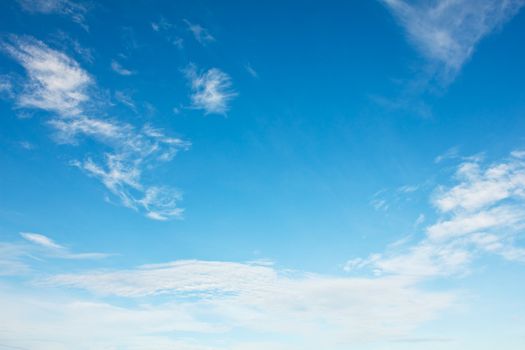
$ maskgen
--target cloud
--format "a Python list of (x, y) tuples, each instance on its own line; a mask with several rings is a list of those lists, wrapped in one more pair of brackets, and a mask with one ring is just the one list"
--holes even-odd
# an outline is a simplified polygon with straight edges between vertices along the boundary
[(487, 35), (502, 25), (515, 15), (525, 3), (523, 0), (481, 0), (477, 1), (463, 0), (440, 0), (436, 1), (426, 0), (419, 2), (411, 2), (403, 0), (381, 0), (394, 15), (405, 29), (409, 39), (414, 45), (426, 58), (439, 67), (437, 73), (446, 80), (452, 80), (465, 63), (472, 55), (478, 42)]
[(88, 11), (88, 7), (83, 3), (71, 0), (18, 0), (18, 2), (24, 10), (31, 13), (52, 14), (56, 14), (68, 17), (75, 22), (81, 25), (86, 29), (87, 29), (85, 22), (85, 16)]
[[(220, 261), (182, 260), (124, 268), (75, 270), (49, 274), (35, 273), (26, 280), (33, 288), (22, 293), (6, 293), (0, 285), (0, 319), (7, 333), (15, 335), (8, 339), (8, 345), (41, 350), (54, 349), (68, 349), (81, 342), (80, 349), (117, 348), (194, 349), (204, 350), (253, 349), (313, 350), (321, 348), (346, 349), (370, 342), (387, 342), (429, 338), (413, 337), (417, 328), (462, 304), (464, 295), (461, 291), (439, 287), (439, 291), (430, 291), (426, 282), (467, 275), (481, 254), (498, 254), (509, 260), (525, 261), (525, 250), (514, 242), (521, 231), (509, 230), (509, 220), (458, 233), (446, 225), (442, 226), (443, 237), (434, 237), (431, 228), (444, 222), (451, 222), (463, 215), (470, 217), (493, 211), (496, 217), (525, 207), (521, 178), (525, 171), (524, 161), (514, 154), (508, 158), (488, 165), (482, 160), (464, 160), (458, 167), (452, 182), (437, 189), (431, 200), (437, 211), (437, 221), (423, 228), (424, 235), (420, 240), (404, 239), (391, 245), (383, 252), (348, 261), (345, 268), (351, 275), (338, 276), (279, 268), (274, 263)], [(468, 198), (467, 189), (476, 189), (476, 182), (488, 180), (509, 183), (506, 196), (483, 197), (476, 201), (453, 201), (443, 207), (439, 200), (443, 198)], [(52, 251), (57, 243), (42, 237), (25, 235), (39, 247)], [(123, 171), (114, 177), (133, 186), (137, 185), (135, 177)], [(0, 253), (19, 250), (10, 243), (0, 242)], [(370, 268), (372, 275), (357, 275), (356, 270)], [(152, 128), (146, 132), (152, 136), (159, 132)], [(22, 268), (8, 263), (12, 271)], [(38, 298), (30, 293), (38, 290)]]
[(0, 77), (0, 94), (5, 93), (9, 95), (13, 92), (12, 91), (13, 87), (11, 81), (7, 78), (9, 77), (1, 76)]
[(184, 18), (184, 22), (188, 27), (189, 31), (191, 31), (195, 39), (203, 46), (216, 40), (208, 31), (207, 29), (198, 24), (193, 24), (189, 21), (185, 19)]
[(246, 64), (245, 67), (246, 71), (254, 78), (258, 78), (259, 76), (257, 72), (250, 64)]
[(229, 75), (216, 68), (212, 68), (200, 73), (194, 65), (191, 65), (184, 70), (185, 74), (190, 83), (192, 91), (191, 99), (193, 108), (204, 110), (206, 114), (225, 114), (229, 108), (229, 104), (238, 94), (232, 90), (232, 86), (231, 79)]
[(397, 246), (384, 253), (371, 254), (367, 259), (357, 258), (349, 260), (344, 268), (348, 271), (369, 267), (376, 275), (384, 274), (424, 278), (453, 275), (468, 273), (472, 261), (478, 256), (484, 253), (497, 254), (508, 260), (525, 262), (525, 249), (517, 245), (525, 227), (525, 161), (512, 152), (510, 158), (490, 164), (484, 164), (479, 157), (469, 158), (458, 165), (455, 175), (455, 184), (451, 186), (438, 186), (432, 198), (432, 203), (437, 210), (438, 219), (424, 228), (424, 237), (414, 245)]
[(111, 67), (113, 71), (120, 75), (127, 76), (133, 75), (136, 73), (123, 67), (122, 66), (120, 63), (114, 60), (112, 60), (111, 63)]
[(152, 26), (153, 31), (157, 32), (167, 30), (173, 27), (174, 26), (163, 17), (162, 16), (159, 20), (151, 23), (151, 28)]
[(34, 233), (23, 232), (19, 234), (25, 239), (31, 242), (42, 246), (47, 248), (58, 249), (63, 249), (63, 247), (55, 243), (54, 241), (47, 237), (43, 235), (35, 233)]
[(26, 242), (0, 242), (0, 276), (13, 276), (29, 274), (33, 269), (34, 261), (39, 263), (46, 259), (84, 260), (95, 260), (107, 258), (112, 254), (93, 252), (81, 253), (73, 252), (68, 248), (55, 242), (50, 238), (42, 234), (25, 232), (21, 232), (20, 235)]
[[(161, 264), (146, 265), (126, 270), (109, 270), (57, 275), (35, 281), (37, 287), (56, 287), (63, 291), (72, 288), (84, 290), (109, 300), (116, 297), (126, 299), (128, 305), (136, 305), (125, 310), (131, 319), (143, 314), (150, 315), (140, 329), (136, 329), (136, 335), (147, 333), (155, 337), (155, 332), (181, 332), (196, 327), (196, 339), (214, 336), (218, 339), (233, 341), (237, 332), (252, 334), (258, 342), (278, 336), (298, 337), (304, 339), (303, 349), (317, 349), (323, 342), (332, 349), (366, 340), (375, 340), (406, 335), (418, 325), (436, 317), (439, 312), (452, 306), (456, 296), (450, 292), (435, 293), (421, 290), (409, 279), (399, 278), (372, 278), (338, 277), (278, 269), (266, 264), (192, 260), (184, 260)], [(163, 302), (144, 308), (144, 300), (155, 300), (160, 297)], [(119, 337), (113, 337), (106, 345), (119, 346)], [(157, 313), (163, 313), (164, 326), (159, 325)]]
[(104, 153), (100, 154), (93, 153), (81, 160), (73, 160), (72, 164), (103, 183), (109, 191), (119, 199), (123, 205), (143, 213), (151, 219), (162, 220), (177, 217), (181, 217), (183, 210), (177, 207), (182, 195), (175, 189), (165, 186), (144, 183), (142, 175), (145, 169), (152, 169), (155, 165), (172, 160), (178, 151), (188, 149), (190, 143), (181, 139), (165, 135), (163, 131), (148, 125), (138, 127), (113, 119), (88, 116), (94, 112), (98, 114), (105, 114), (98, 101), (93, 101), (97, 88), (93, 78), (79, 66), (76, 61), (62, 53), (47, 47), (44, 43), (32, 38), (11, 36), (1, 47), (26, 69), (27, 78), (22, 87), (22, 92), (14, 97), (19, 107), (42, 109), (52, 114), (48, 123), (55, 131), (54, 137), (57, 143), (75, 145), (87, 138), (94, 140), (106, 146)]
[(28, 74), (28, 79), (23, 88), (23, 92), (17, 96), (17, 104), (21, 107), (36, 108), (59, 114), (64, 117), (77, 115), (81, 113), (83, 106), (88, 99), (87, 89), (93, 84), (92, 77), (81, 69), (77, 62), (60, 52), (51, 49), (41, 42), (32, 38), (11, 36), (9, 40), (2, 42), (2, 49), (23, 66)]

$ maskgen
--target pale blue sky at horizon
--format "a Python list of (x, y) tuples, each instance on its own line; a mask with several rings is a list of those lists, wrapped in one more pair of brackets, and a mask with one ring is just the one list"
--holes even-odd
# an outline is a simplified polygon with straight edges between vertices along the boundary
[(158, 1), (8, 0), (0, 3), (0, 349), (159, 350), (477, 349), (522, 350), (525, 346), (525, 105), (524, 68), (525, 0), (240, 1)]

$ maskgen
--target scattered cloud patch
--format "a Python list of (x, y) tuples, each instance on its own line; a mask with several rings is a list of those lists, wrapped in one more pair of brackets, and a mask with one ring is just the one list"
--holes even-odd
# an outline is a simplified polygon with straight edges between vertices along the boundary
[(56, 249), (63, 249), (63, 247), (55, 243), (54, 241), (47, 237), (43, 235), (35, 233), (34, 233), (23, 232), (19, 234), (25, 239), (30, 242), (40, 245), (47, 248)]
[(258, 78), (259, 77), (258, 73), (250, 64), (246, 64), (245, 67), (245, 68), (249, 75), (250, 75), (254, 78)]
[(452, 147), (442, 154), (441, 154), (434, 159), (434, 163), (438, 164), (446, 160), (448, 160), (455, 159), (459, 157), (459, 147)]
[(68, 248), (55, 242), (50, 238), (44, 235), (36, 233), (23, 232), (19, 234), (25, 241), (7, 242), (0, 242), (0, 276), (11, 276), (24, 275), (34, 270), (33, 264), (48, 259), (79, 260), (97, 260), (109, 257), (111, 254), (93, 252), (83, 253), (73, 252)]
[(174, 26), (163, 17), (162, 17), (157, 21), (155, 21), (151, 23), (151, 27), (153, 31), (157, 32), (167, 30), (173, 27)]
[(42, 42), (32, 38), (12, 36), (2, 43), (2, 49), (23, 66), (28, 74), (28, 79), (23, 87), (23, 92), (17, 96), (17, 103), (20, 107), (35, 108), (59, 114), (64, 117), (77, 115), (81, 113), (83, 104), (89, 99), (87, 90), (93, 83), (91, 76), (81, 69), (77, 62), (60, 52), (49, 48)]
[(229, 75), (216, 68), (212, 68), (206, 71), (201, 72), (193, 65), (189, 65), (184, 71), (187, 79), (189, 80), (192, 92), (191, 96), (192, 107), (196, 109), (201, 109), (205, 111), (205, 114), (225, 114), (229, 109), (229, 104), (238, 94), (232, 88), (232, 83)]
[(207, 29), (198, 24), (194, 24), (189, 21), (185, 19), (184, 18), (183, 22), (187, 25), (188, 29), (193, 35), (196, 40), (202, 45), (205, 46), (205, 45), (215, 41), (217, 40), (209, 33)]
[(24, 10), (31, 13), (54, 14), (65, 16), (70, 18), (75, 22), (81, 25), (86, 29), (87, 29), (85, 22), (85, 16), (89, 10), (87, 5), (78, 1), (68, 0), (18, 0), (18, 2)]
[[(77, 274), (61, 274), (38, 280), (37, 285), (55, 286), (61, 289), (73, 288), (86, 290), (96, 295), (125, 298), (130, 303), (162, 295), (167, 302), (155, 306), (154, 310), (170, 310), (174, 318), (170, 324), (181, 324), (171, 330), (181, 331), (192, 323), (176, 322), (180, 314), (172, 311), (177, 304), (187, 312), (182, 319), (190, 320), (201, 325), (200, 333), (216, 334), (222, 339), (237, 331), (279, 336), (292, 336), (305, 339), (303, 348), (317, 349), (322, 341), (332, 349), (337, 345), (348, 345), (371, 339), (385, 339), (407, 335), (414, 327), (437, 316), (438, 312), (451, 307), (456, 299), (454, 293), (446, 292), (433, 293), (421, 290), (408, 279), (400, 278), (361, 278), (337, 277), (277, 269), (273, 266), (266, 264), (192, 260), (183, 260), (161, 264), (147, 265), (125, 270), (96, 271)], [(142, 308), (138, 306), (129, 310), (130, 314), (137, 314)]]
[[(108, 147), (107, 151), (100, 155), (93, 154), (82, 160), (76, 160), (71, 163), (103, 183), (109, 191), (119, 199), (124, 206), (143, 212), (149, 218), (160, 220), (181, 216), (183, 210), (176, 206), (181, 198), (180, 192), (169, 187), (143, 183), (142, 178), (143, 170), (153, 168), (156, 164), (170, 161), (178, 151), (187, 149), (190, 144), (182, 139), (166, 136), (164, 132), (149, 125), (138, 127), (113, 119), (87, 116), (95, 111), (100, 112), (95, 106), (86, 106), (93, 101), (92, 90), (96, 90), (95, 81), (74, 60), (62, 53), (47, 47), (44, 43), (32, 38), (22, 38), (13, 36), (2, 44), (2, 48), (25, 68), (28, 77), (23, 84), (22, 91), (15, 98), (20, 107), (41, 109), (50, 112), (52, 116), (48, 123), (55, 131), (55, 139), (58, 143), (75, 145), (85, 138), (90, 138)], [(115, 93), (115, 97), (125, 104), (133, 108), (132, 101), (127, 100), (124, 95)]]
[(134, 71), (124, 68), (120, 63), (114, 60), (112, 60), (111, 63), (111, 69), (115, 72), (120, 75), (127, 76), (134, 75), (135, 73)]
[[(525, 248), (516, 243), (523, 237), (525, 226), (525, 160), (512, 156), (508, 159), (487, 165), (478, 157), (471, 157), (459, 164), (455, 176), (456, 185), (448, 186), (438, 186), (432, 198), (432, 203), (437, 210), (438, 220), (423, 227), (424, 237), (418, 243), (408, 246), (399, 247), (381, 254), (373, 254), (365, 259), (358, 258), (347, 261), (345, 269), (349, 271), (366, 267), (371, 269), (377, 275), (383, 274), (424, 278), (463, 274), (468, 273), (472, 261), (478, 256), (485, 253), (497, 254), (508, 260), (525, 262)], [(425, 217), (421, 215), (416, 222), (418, 226), (423, 223)]]
[(463, 0), (426, 0), (419, 2), (415, 2), (403, 0), (381, 0), (394, 15), (405, 29), (409, 39), (420, 52), (429, 60), (438, 66), (437, 73), (444, 80), (452, 81), (464, 64), (472, 55), (479, 41), (487, 35), (502, 25), (515, 15), (525, 3), (523, 0), (481, 0), (477, 1)]

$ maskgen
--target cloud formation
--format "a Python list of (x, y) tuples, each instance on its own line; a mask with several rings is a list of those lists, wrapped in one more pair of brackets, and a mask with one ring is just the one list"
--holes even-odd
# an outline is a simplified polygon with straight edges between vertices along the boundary
[(47, 236), (37, 233), (23, 232), (19, 235), (26, 241), (6, 242), (0, 242), (0, 276), (18, 276), (30, 273), (33, 269), (32, 265), (36, 261), (40, 262), (47, 259), (80, 260), (95, 260), (107, 258), (110, 254), (94, 252), (80, 253), (74, 252), (70, 249), (57, 243)]
[(205, 114), (225, 114), (229, 109), (229, 104), (238, 94), (232, 88), (232, 83), (229, 75), (216, 68), (212, 68), (206, 71), (199, 72), (195, 65), (191, 65), (184, 70), (187, 79), (189, 80), (192, 91), (191, 100), (193, 108), (205, 110)]
[(56, 14), (68, 17), (75, 22), (87, 29), (85, 22), (85, 16), (88, 11), (88, 8), (85, 3), (71, 0), (18, 0), (21, 7), (26, 11), (31, 13), (52, 14)]
[(21, 107), (42, 109), (66, 117), (76, 116), (82, 112), (83, 106), (89, 98), (87, 90), (93, 84), (93, 80), (88, 73), (81, 69), (78, 63), (64, 54), (51, 49), (41, 42), (29, 37), (10, 36), (9, 40), (3, 42), (2, 49), (24, 67), (28, 75), (28, 80), (24, 83), (22, 93), (17, 96), (17, 104)]
[(445, 80), (453, 79), (467, 60), (471, 57), (479, 41), (513, 17), (525, 3), (525, 0), (481, 0), (477, 1), (463, 0), (427, 0), (416, 2), (401, 0), (381, 0), (394, 15), (405, 29), (409, 39), (420, 52), (428, 59), (439, 66), (438, 74)]
[(455, 175), (456, 184), (452, 186), (439, 186), (432, 197), (432, 203), (438, 212), (438, 220), (424, 228), (424, 238), (415, 244), (401, 246), (381, 254), (373, 254), (365, 259), (357, 258), (347, 262), (346, 267), (348, 271), (366, 267), (371, 269), (378, 275), (386, 274), (391, 275), (416, 276), (424, 278), (468, 273), (472, 261), (482, 253), (496, 254), (508, 260), (525, 262), (525, 249), (517, 244), (525, 226), (525, 162), (520, 152), (512, 152), (508, 159), (488, 165), (479, 157), (471, 158), (458, 165)]
[[(280, 268), (269, 262), (247, 262), (184, 260), (126, 268), (92, 269), (46, 275), (34, 274), (30, 281), (35, 289), (47, 291), (45, 301), (30, 294), (5, 293), (0, 287), (0, 322), (8, 319), (6, 331), (15, 336), (8, 340), (7, 346), (47, 350), (50, 343), (54, 349), (69, 349), (82, 338), (82, 349), (109, 348), (137, 349), (154, 345), (156, 349), (255, 349), (312, 350), (321, 348), (344, 349), (373, 340), (374, 344), (409, 340), (415, 329), (464, 303), (462, 292), (450, 288), (431, 291), (424, 287), (426, 282), (451, 277), (461, 277), (469, 273), (474, 261), (483, 254), (497, 254), (508, 260), (524, 261), (524, 250), (515, 242), (522, 230), (521, 222), (525, 220), (525, 161), (522, 153), (517, 151), (506, 159), (488, 165), (480, 158), (464, 160), (458, 167), (451, 184), (437, 187), (430, 200), (438, 213), (438, 220), (422, 228), (425, 234), (421, 240), (405, 239), (392, 245), (384, 252), (348, 261), (345, 268), (351, 275), (336, 276)], [(463, 220), (464, 214), (468, 217), (499, 210), (513, 212), (513, 220), (504, 220), (486, 225), (458, 225), (462, 231), (443, 223)], [(61, 251), (64, 247), (44, 236), (24, 233), (24, 238), (47, 251)], [(12, 252), (17, 245), (1, 243), (0, 252)], [(10, 271), (30, 266), (16, 266), (17, 259), (11, 259)], [(399, 193), (410, 193), (412, 186), (398, 188)], [(371, 269), (371, 274), (355, 274), (358, 269)], [(60, 299), (53, 298), (53, 290), (60, 290)], [(82, 290), (85, 297), (79, 298), (74, 290)], [(90, 329), (90, 337), (85, 337), (85, 327)], [(129, 183), (134, 183), (133, 177), (124, 176)], [(441, 227), (439, 236), (434, 233), (435, 227)], [(65, 302), (64, 293), (72, 295)], [(50, 324), (49, 311), (54, 315)], [(483, 192), (488, 187), (490, 194)]]
[(203, 46), (216, 40), (208, 31), (207, 29), (198, 24), (194, 24), (189, 21), (185, 19), (184, 18), (184, 23), (188, 26), (188, 30), (192, 33), (195, 39)]
[(111, 66), (112, 70), (116, 72), (117, 74), (125, 76), (129, 76), (135, 74), (135, 72), (125, 68), (118, 62), (114, 60), (111, 61)]
[(72, 164), (103, 183), (125, 206), (142, 212), (151, 219), (162, 220), (182, 216), (182, 209), (177, 206), (182, 194), (170, 187), (143, 183), (142, 176), (144, 169), (172, 160), (178, 151), (187, 149), (190, 144), (182, 139), (168, 136), (161, 130), (148, 125), (138, 127), (114, 119), (89, 116), (93, 111), (104, 114), (92, 97), (97, 88), (93, 78), (74, 60), (63, 53), (52, 49), (34, 38), (11, 36), (2, 46), (3, 50), (23, 66), (27, 74), (27, 78), (23, 83), (22, 92), (16, 95), (15, 99), (19, 107), (34, 108), (49, 112), (51, 117), (48, 123), (56, 132), (54, 136), (58, 143), (75, 145), (85, 138), (92, 139), (108, 147), (104, 153), (99, 155), (91, 155), (82, 160), (73, 160)]
[[(196, 332), (196, 338), (187, 337), (194, 340), (205, 338), (214, 339), (213, 345), (199, 340), (199, 345), (215, 349), (223, 348), (222, 342), (238, 332), (252, 335), (256, 343), (265, 344), (262, 340), (283, 336), (305, 339), (295, 344), (305, 349), (316, 349), (323, 344), (332, 348), (340, 348), (366, 340), (384, 340), (404, 336), (420, 324), (436, 317), (439, 312), (452, 306), (455, 300), (454, 292), (430, 292), (419, 289), (412, 280), (403, 278), (371, 278), (339, 277), (278, 269), (270, 264), (188, 260), (161, 264), (147, 265), (125, 270), (109, 270), (57, 275), (35, 281), (37, 287), (76, 288), (86, 290), (95, 295), (123, 298), (130, 307), (116, 307), (106, 302), (93, 305), (79, 301), (73, 303), (86, 305), (81, 317), (92, 318), (98, 311), (105, 328), (90, 324), (91, 331), (96, 333), (114, 329), (101, 345), (118, 347), (126, 344), (125, 337), (118, 337), (130, 320), (142, 319), (143, 325), (132, 327), (134, 334), (128, 333), (132, 338), (146, 336), (158, 343), (165, 333)], [(67, 312), (72, 303), (55, 309), (60, 313), (55, 326), (73, 330), (79, 319)], [(65, 347), (69, 345), (67, 338), (43, 332), (39, 339), (56, 342)], [(175, 347), (177, 337), (168, 336), (166, 342)], [(21, 324), (30, 321), (10, 314)], [(95, 340), (87, 340), (85, 347), (93, 346)], [(164, 302), (153, 302), (159, 295)], [(128, 316), (126, 322), (119, 314)], [(240, 345), (233, 342), (229, 348)], [(147, 307), (145, 301), (152, 302)]]

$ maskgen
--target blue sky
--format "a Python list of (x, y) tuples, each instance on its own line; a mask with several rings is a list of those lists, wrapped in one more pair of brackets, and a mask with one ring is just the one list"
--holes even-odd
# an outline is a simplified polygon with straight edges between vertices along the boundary
[(525, 345), (525, 269), (525, 127), (524, 50), (525, 16), (523, 0), (455, 0), (301, 1), (141, 1), (19, 0), (0, 3), (0, 349), (222, 350), (399, 349), (493, 349), (522, 350)]

